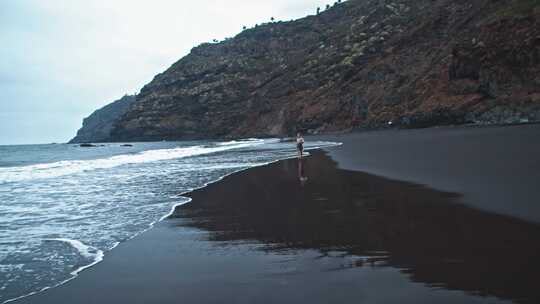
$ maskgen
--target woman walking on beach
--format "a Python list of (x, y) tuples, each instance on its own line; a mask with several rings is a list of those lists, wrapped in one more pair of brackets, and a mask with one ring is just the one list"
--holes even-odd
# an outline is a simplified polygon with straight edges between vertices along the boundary
[(303, 148), (304, 140), (301, 133), (299, 132), (298, 131), (296, 139), (298, 154), (299, 152), (299, 158), (302, 158), (303, 154)]

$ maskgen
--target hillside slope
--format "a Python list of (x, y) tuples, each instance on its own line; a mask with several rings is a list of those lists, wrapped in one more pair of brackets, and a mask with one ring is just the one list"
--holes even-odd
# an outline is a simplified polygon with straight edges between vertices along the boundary
[(200, 45), (146, 85), (137, 97), (137, 103), (115, 122), (109, 140), (151, 140), (286, 135), (300, 129), (314, 133), (362, 128), (380, 128), (391, 122), (393, 126), (414, 127), (460, 123), (508, 123), (540, 120), (540, 1), (534, 0), (351, 0), (336, 5), (320, 14), (289, 22), (269, 23), (243, 31), (235, 37), (219, 43)]
[(69, 142), (72, 143), (99, 142), (107, 141), (110, 137), (110, 133), (114, 122), (115, 122), (127, 111), (129, 107), (135, 100), (135, 95), (126, 95), (121, 98), (95, 111), (88, 117), (84, 119), (82, 128), (78, 130), (77, 135)]

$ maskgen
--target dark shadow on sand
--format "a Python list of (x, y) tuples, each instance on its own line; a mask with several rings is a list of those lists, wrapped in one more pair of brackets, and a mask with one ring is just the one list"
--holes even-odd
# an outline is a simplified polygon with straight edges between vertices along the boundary
[(420, 185), (392, 180), (364, 173), (337, 169), (335, 163), (320, 150), (303, 159), (303, 166), (299, 169), (299, 159), (291, 159), (232, 175), (219, 182), (191, 193), (192, 202), (178, 207), (172, 216), (185, 219), (186, 225), (210, 231), (212, 241), (256, 240), (266, 244), (268, 250), (297, 249), (301, 248), (318, 249), (323, 253), (336, 250), (367, 257), (345, 267), (361, 267), (366, 264), (396, 267), (410, 275), (411, 280), (439, 288), (460, 290), (479, 295), (495, 296), (525, 303), (540, 303), (540, 290), (537, 283), (537, 276), (540, 272), (540, 226), (509, 217), (476, 210), (459, 203), (460, 194), (437, 191)]

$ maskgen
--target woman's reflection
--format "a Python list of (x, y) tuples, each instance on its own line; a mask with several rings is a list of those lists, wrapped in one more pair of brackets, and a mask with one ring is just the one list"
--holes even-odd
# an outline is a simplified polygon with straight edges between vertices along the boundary
[(308, 179), (308, 178), (305, 174), (304, 166), (304, 162), (305, 158), (301, 157), (299, 157), (298, 160), (298, 176), (301, 186), (304, 186)]

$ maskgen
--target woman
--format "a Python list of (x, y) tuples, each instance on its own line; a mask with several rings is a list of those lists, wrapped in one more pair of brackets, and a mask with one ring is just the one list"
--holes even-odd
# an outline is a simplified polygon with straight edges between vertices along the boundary
[(299, 153), (299, 157), (300, 159), (303, 155), (303, 148), (304, 140), (300, 132), (297, 133), (296, 141), (297, 145), (297, 149)]

